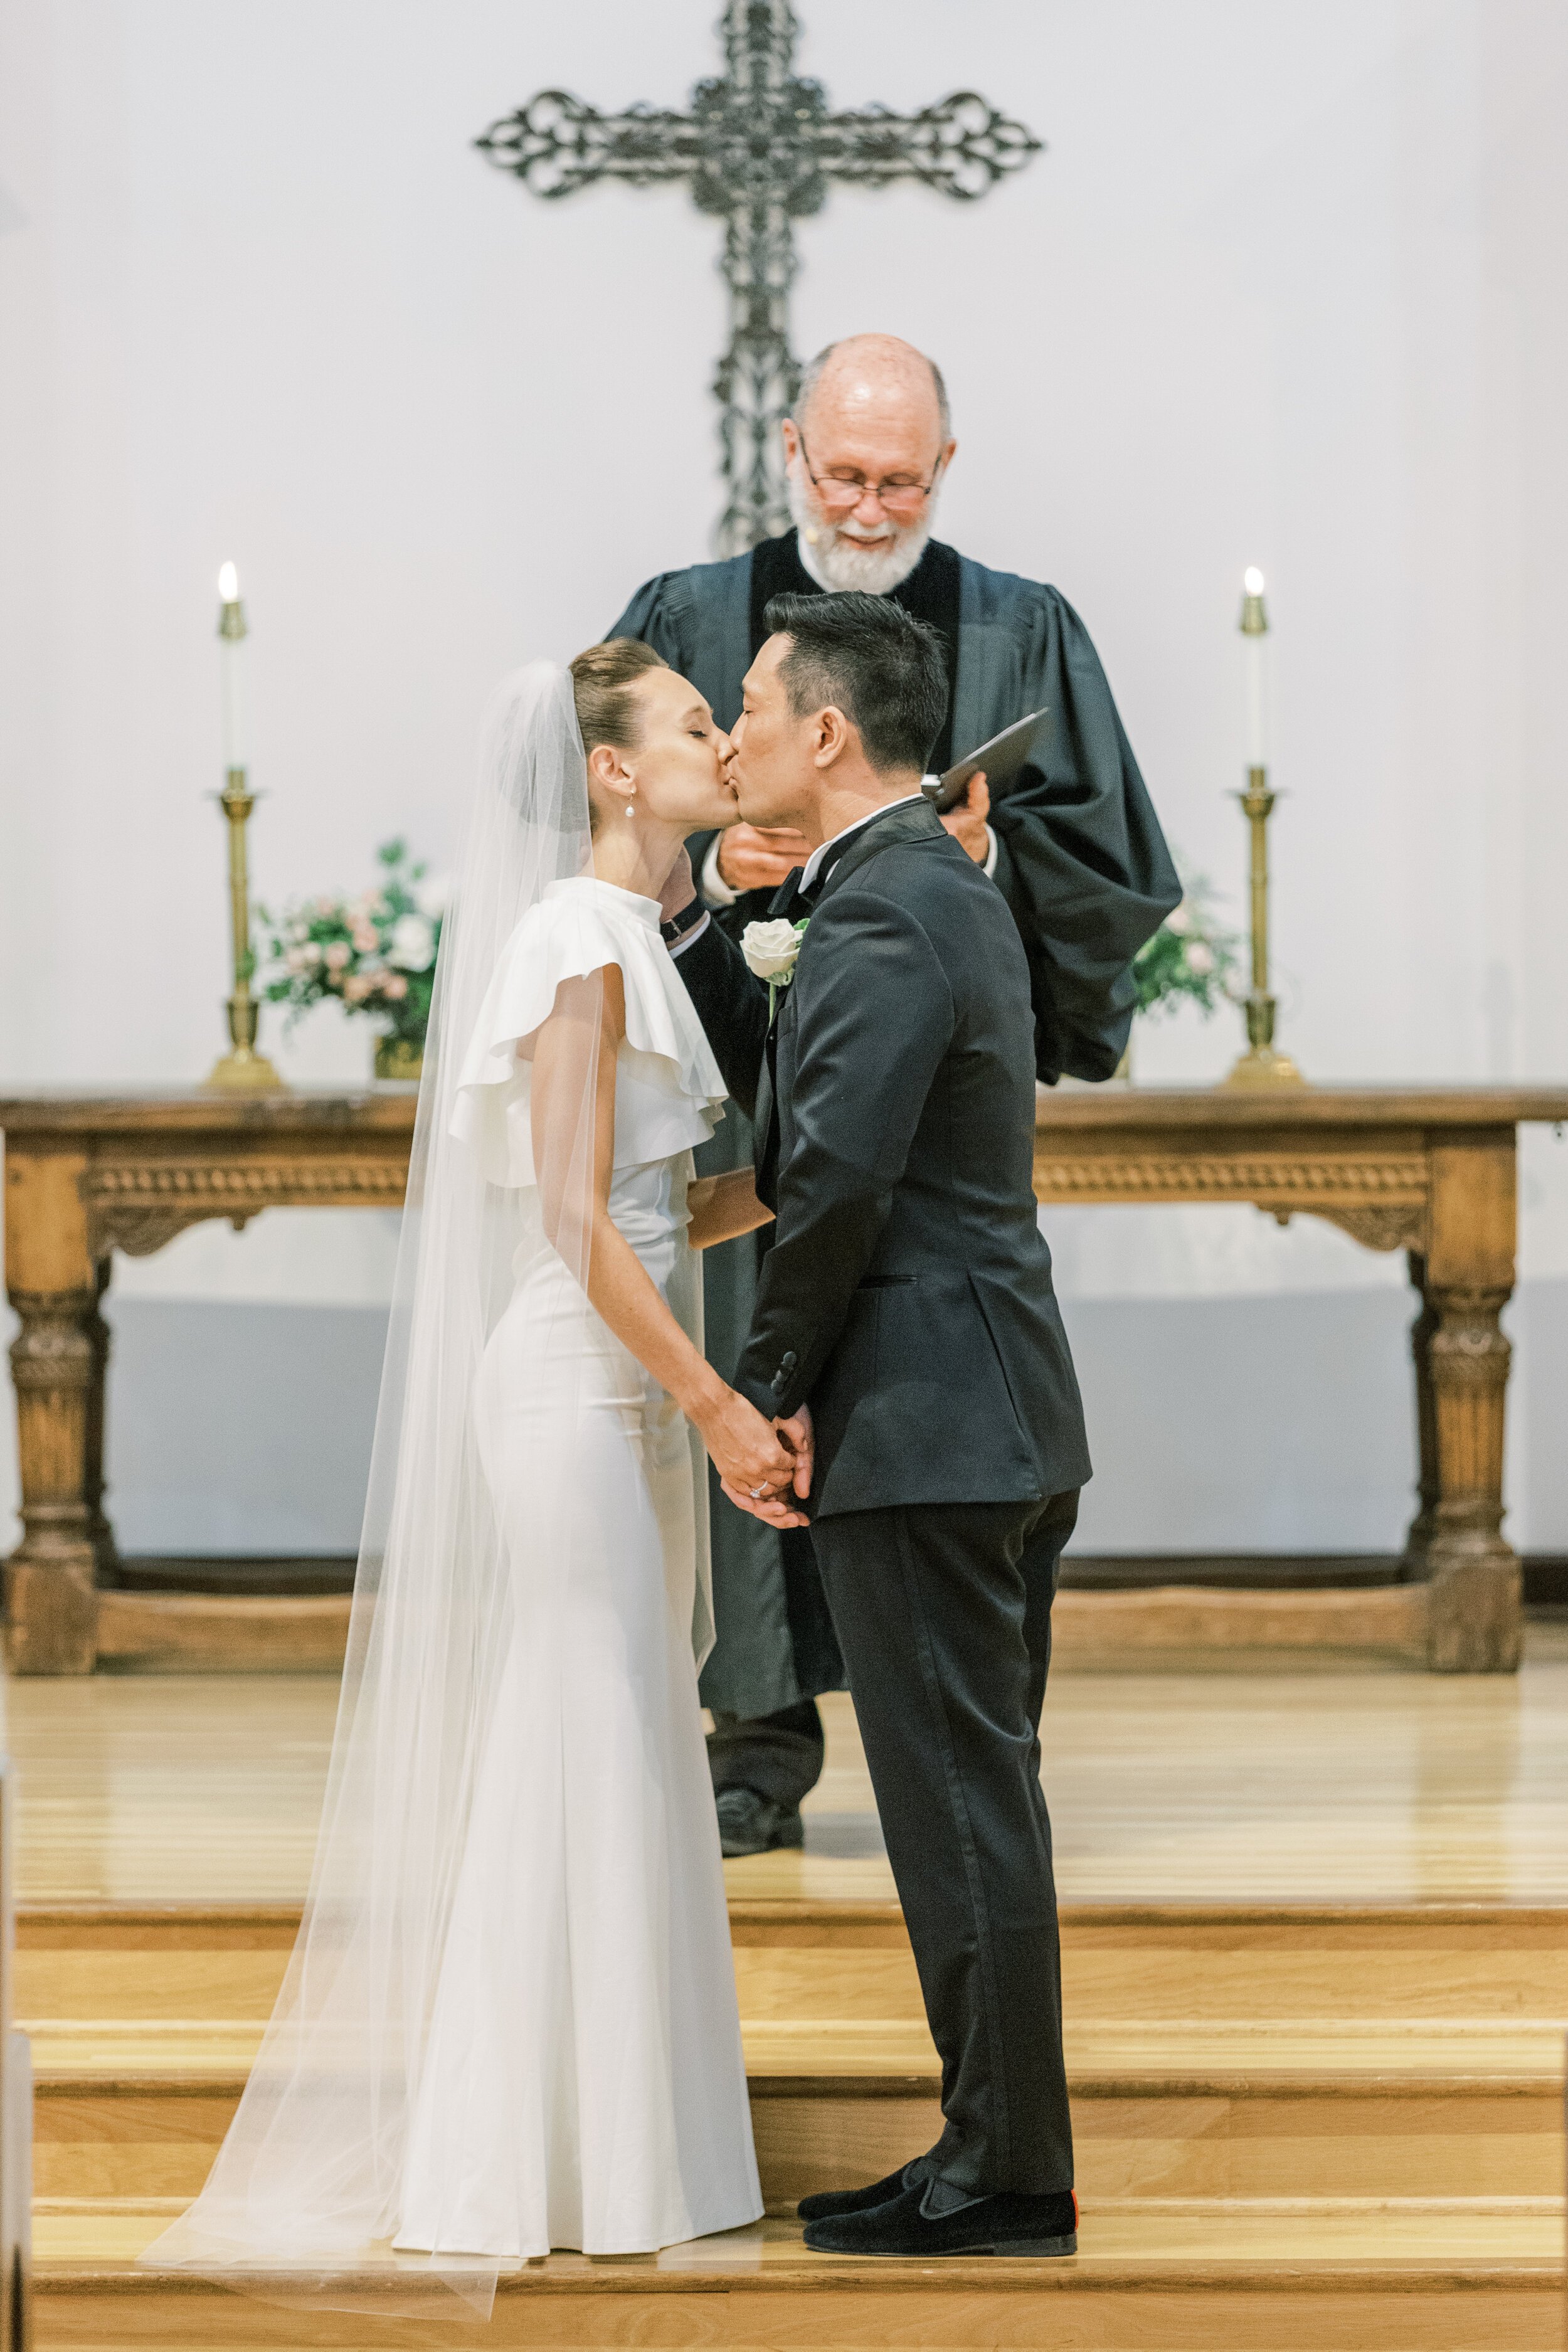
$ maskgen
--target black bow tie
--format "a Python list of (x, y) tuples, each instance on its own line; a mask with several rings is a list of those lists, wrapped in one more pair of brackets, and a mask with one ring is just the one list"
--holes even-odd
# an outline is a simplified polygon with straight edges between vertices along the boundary
[(820, 872), (809, 889), (804, 887), (800, 878), (804, 869), (798, 868), (793, 871), (780, 887), (769, 910), (772, 919), (796, 919), (810, 913), (815, 906), (823, 877)]
[(796, 897), (807, 908), (814, 907), (830, 876), (844, 852), (851, 845), (846, 843), (835, 845), (817, 867), (810, 883), (800, 882), (797, 886)]
[(807, 916), (814, 910), (825, 886), (844, 853), (850, 847), (863, 828), (857, 826), (846, 840), (833, 844), (818, 866), (809, 886), (803, 881), (805, 867), (795, 869), (782, 886), (770, 912), (774, 919)]

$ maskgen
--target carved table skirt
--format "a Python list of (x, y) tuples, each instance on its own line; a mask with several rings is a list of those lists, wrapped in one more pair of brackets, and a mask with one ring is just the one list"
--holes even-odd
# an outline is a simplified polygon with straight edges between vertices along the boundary
[[(1301, 1212), (1327, 1218), (1374, 1250), (1405, 1249), (1422, 1304), (1413, 1328), (1420, 1466), (1419, 1506), (1407, 1539), (1408, 1576), (1426, 1587), (1424, 1654), (1434, 1668), (1510, 1671), (1519, 1661), (1519, 1562), (1501, 1535), (1504, 1404), (1510, 1350), (1498, 1321), (1514, 1280), (1516, 1125), (1568, 1118), (1568, 1091), (1542, 1089), (1318, 1089), (1278, 1096), (1133, 1088), (1041, 1096), (1035, 1189), (1049, 1202), (1247, 1202), (1284, 1221)], [(136, 1655), (134, 1631), (157, 1603), (103, 1589), (116, 1552), (103, 1502), (104, 1381), (109, 1334), (100, 1309), (115, 1248), (148, 1255), (189, 1225), (220, 1216), (239, 1227), (268, 1206), (389, 1207), (402, 1202), (414, 1112), (413, 1096), (286, 1093), (248, 1101), (198, 1093), (153, 1097), (26, 1097), (0, 1102), (6, 1149), (6, 1279), (22, 1328), (14, 1348), (25, 1537), (5, 1568), (8, 1661), (17, 1674), (85, 1674), (102, 1654)], [(279, 1663), (290, 1654), (284, 1626), (342, 1613), (338, 1603), (215, 1601), (174, 1604), (249, 1630), (247, 1663)]]
[(1517, 1558), (1501, 1535), (1504, 1412), (1510, 1349), (1499, 1320), (1514, 1286), (1517, 1125), (1568, 1118), (1568, 1090), (1541, 1088), (1380, 1089), (1356, 1087), (1260, 1093), (1131, 1088), (1042, 1097), (1037, 1129), (1035, 1187), (1042, 1202), (1248, 1202), (1285, 1222), (1302, 1212), (1328, 1220), (1373, 1250), (1404, 1249), (1421, 1305), (1412, 1328), (1419, 1466), (1418, 1507), (1406, 1538), (1405, 1575), (1426, 1589), (1421, 1643), (1428, 1665), (1442, 1671), (1511, 1671), (1519, 1664), (1521, 1581)]
[[(39, 1096), (0, 1103), (6, 1148), (6, 1288), (23, 1326), (11, 1351), (17, 1404), (24, 1539), (5, 1568), (8, 1658), (14, 1673), (85, 1674), (104, 1653), (124, 1654), (110, 1634), (114, 1612), (134, 1599), (102, 1588), (117, 1562), (112, 1531), (103, 1507), (104, 1388), (109, 1334), (100, 1309), (115, 1251), (151, 1255), (193, 1223), (225, 1217), (238, 1230), (266, 1207), (400, 1207), (404, 1198), (415, 1105), (411, 1091), (354, 1097), (290, 1092), (248, 1099), (195, 1092), (154, 1097), (62, 1098)], [(214, 1601), (205, 1613), (248, 1621), (247, 1663), (285, 1664), (289, 1640), (258, 1654), (255, 1630), (274, 1615), (295, 1630), (333, 1612), (332, 1604)], [(133, 1602), (142, 1616), (157, 1613), (152, 1599)]]

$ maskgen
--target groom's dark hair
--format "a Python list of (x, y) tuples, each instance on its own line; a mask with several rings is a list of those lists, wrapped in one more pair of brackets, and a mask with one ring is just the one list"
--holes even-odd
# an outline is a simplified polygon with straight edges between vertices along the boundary
[(878, 771), (921, 771), (945, 716), (947, 698), (946, 658), (942, 638), (934, 628), (916, 619), (889, 597), (849, 592), (819, 595), (783, 593), (769, 600), (763, 617), (769, 633), (785, 635), (793, 641), (779, 670), (792, 715), (799, 719), (831, 703), (856, 727), (868, 764)]

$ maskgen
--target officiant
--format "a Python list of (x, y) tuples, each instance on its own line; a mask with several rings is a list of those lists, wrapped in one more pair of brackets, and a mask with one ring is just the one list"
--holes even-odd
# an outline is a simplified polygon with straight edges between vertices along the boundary
[[(1181, 897), (1175, 872), (1099, 660), (1083, 624), (1057, 589), (989, 568), (931, 538), (940, 488), (956, 453), (943, 378), (934, 362), (898, 338), (868, 333), (829, 345), (804, 372), (795, 415), (782, 425), (793, 530), (732, 560), (662, 573), (640, 588), (609, 634), (644, 639), (702, 691), (725, 730), (740, 714), (742, 678), (767, 634), (763, 614), (776, 593), (886, 593), (940, 633), (948, 655), (949, 706), (927, 765), (938, 773), (1027, 712), (1047, 711), (1027, 767), (994, 799), (982, 778), (943, 822), (1007, 898), (1030, 962), (1037, 1076), (1110, 1077), (1126, 1046), (1134, 1003), (1131, 961)], [(845, 1685), (842, 1662), (805, 1529), (777, 1532), (729, 1507), (714, 1490), (711, 1538), (717, 1642), (700, 1686), (716, 1722), (709, 1748), (726, 1853), (801, 1843), (800, 1801), (821, 1774), (824, 1750), (817, 1696)], [(734, 932), (761, 915), (807, 847), (797, 836), (739, 825), (689, 844), (700, 894), (714, 919)], [(763, 1230), (708, 1253), (703, 1270), (708, 1353), (729, 1378), (748, 1327)], [(750, 1129), (733, 1103), (700, 1164), (708, 1172), (751, 1160)]]

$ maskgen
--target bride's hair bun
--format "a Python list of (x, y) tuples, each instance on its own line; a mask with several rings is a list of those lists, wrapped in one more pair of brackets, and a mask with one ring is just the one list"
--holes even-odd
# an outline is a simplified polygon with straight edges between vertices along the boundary
[(601, 743), (626, 751), (636, 748), (641, 732), (633, 685), (640, 676), (654, 668), (669, 667), (651, 646), (631, 638), (610, 638), (587, 649), (570, 663), (576, 715), (585, 754)]

